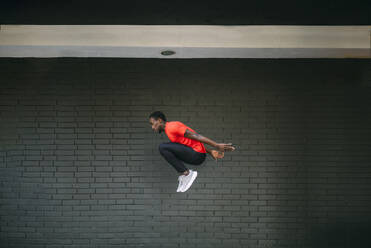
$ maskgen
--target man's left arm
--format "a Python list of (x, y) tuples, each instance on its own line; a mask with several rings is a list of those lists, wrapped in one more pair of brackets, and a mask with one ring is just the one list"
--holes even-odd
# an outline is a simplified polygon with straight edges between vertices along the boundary
[(192, 132), (191, 131), (187, 129), (185, 132), (184, 137), (190, 138), (215, 147), (219, 150), (214, 150), (210, 149), (206, 146), (204, 146), (208, 154), (209, 153), (217, 162), (217, 159), (220, 159), (224, 157), (224, 151), (233, 151), (235, 148), (231, 145), (233, 144), (219, 144), (214, 141), (199, 134)]
[(184, 138), (185, 137), (199, 141), (206, 144), (214, 147), (218, 150), (223, 152), (226, 151), (231, 151), (235, 150), (231, 143), (225, 144), (221, 143), (217, 143), (214, 141), (206, 137), (199, 134), (193, 132), (187, 129), (184, 134)]

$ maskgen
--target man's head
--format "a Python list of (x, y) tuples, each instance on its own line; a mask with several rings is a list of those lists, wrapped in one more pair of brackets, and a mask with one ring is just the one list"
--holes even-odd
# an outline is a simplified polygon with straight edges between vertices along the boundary
[(149, 121), (152, 127), (152, 130), (156, 132), (160, 133), (165, 130), (166, 118), (164, 114), (160, 111), (154, 111), (149, 117)]

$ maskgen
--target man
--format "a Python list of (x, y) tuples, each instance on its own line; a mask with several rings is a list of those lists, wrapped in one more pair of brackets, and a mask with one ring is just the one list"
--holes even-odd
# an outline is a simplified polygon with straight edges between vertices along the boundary
[[(181, 174), (178, 179), (179, 183), (177, 190), (177, 192), (184, 192), (188, 190), (197, 176), (197, 171), (188, 170), (184, 163), (195, 165), (199, 165), (204, 162), (207, 153), (209, 153), (215, 160), (223, 158), (225, 151), (234, 151), (235, 149), (231, 143), (226, 144), (222, 143), (218, 143), (197, 133), (192, 129), (178, 121), (167, 122), (164, 114), (160, 111), (155, 111), (149, 117), (149, 121), (152, 127), (152, 130), (159, 133), (165, 132), (171, 142), (160, 144), (159, 149), (160, 154)], [(210, 149), (204, 146), (203, 143), (215, 147), (217, 150)]]

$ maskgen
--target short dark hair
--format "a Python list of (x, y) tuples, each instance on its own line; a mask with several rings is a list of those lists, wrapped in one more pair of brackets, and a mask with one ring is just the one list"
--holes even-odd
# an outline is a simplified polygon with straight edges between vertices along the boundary
[(166, 118), (163, 112), (160, 111), (156, 111), (154, 112), (151, 114), (150, 114), (149, 118), (155, 118), (153, 119), (158, 120), (160, 118), (164, 121), (166, 122)]

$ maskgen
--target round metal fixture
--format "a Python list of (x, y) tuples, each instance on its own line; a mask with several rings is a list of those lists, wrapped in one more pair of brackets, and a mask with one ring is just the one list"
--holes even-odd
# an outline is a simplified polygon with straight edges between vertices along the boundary
[(162, 51), (161, 54), (165, 56), (168, 56), (176, 54), (175, 53), (175, 51), (169, 50), (164, 50), (166, 51)]

